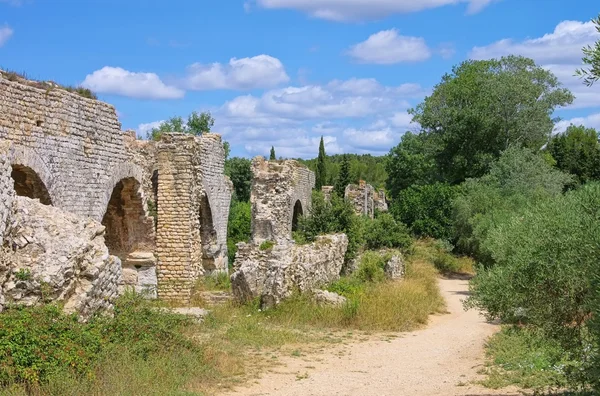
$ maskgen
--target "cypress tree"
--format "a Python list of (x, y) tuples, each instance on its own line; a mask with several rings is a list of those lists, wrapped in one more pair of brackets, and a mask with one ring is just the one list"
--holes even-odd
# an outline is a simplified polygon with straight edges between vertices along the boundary
[(344, 197), (346, 188), (350, 183), (350, 164), (347, 155), (343, 155), (342, 162), (340, 167), (340, 171), (336, 182), (334, 188), (335, 193), (342, 198)]
[(325, 160), (326, 162), (326, 155), (324, 145), (323, 137), (322, 136), (320, 141), (318, 159), (317, 159), (315, 188), (320, 191), (322, 186), (326, 185), (327, 180), (326, 167)]
[(274, 147), (272, 145), (270, 152), (270, 156), (269, 160), (276, 160), (276, 156)]

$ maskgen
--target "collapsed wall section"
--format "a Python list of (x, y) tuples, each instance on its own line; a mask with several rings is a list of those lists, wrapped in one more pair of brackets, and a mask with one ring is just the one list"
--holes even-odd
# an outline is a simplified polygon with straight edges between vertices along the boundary
[(252, 164), (253, 177), (251, 194), (252, 216), (252, 240), (259, 243), (265, 240), (282, 241), (291, 240), (292, 234), (299, 217), (309, 213), (311, 205), (311, 196), (315, 183), (315, 174), (306, 167), (294, 160), (276, 161), (268, 161), (259, 155), (253, 159)]
[(377, 190), (371, 185), (362, 180), (360, 180), (358, 185), (354, 184), (348, 185), (345, 190), (345, 199), (351, 202), (357, 215), (362, 215), (374, 218), (375, 209), (384, 212), (388, 210), (388, 207), (384, 190)]

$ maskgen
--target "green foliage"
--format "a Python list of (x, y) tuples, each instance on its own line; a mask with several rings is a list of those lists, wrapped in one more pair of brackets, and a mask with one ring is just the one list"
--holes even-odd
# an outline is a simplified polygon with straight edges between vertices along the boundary
[(339, 173), (334, 185), (334, 192), (340, 197), (345, 197), (345, 190), (348, 185), (351, 184), (350, 173), (350, 163), (347, 156), (343, 155)]
[(98, 98), (96, 94), (92, 91), (90, 89), (81, 87), (66, 86), (62, 88), (69, 92), (75, 93), (85, 98), (97, 100)]
[(498, 318), (507, 323), (525, 322), (540, 330), (547, 336), (561, 341), (566, 348), (576, 348), (582, 345), (582, 327), (590, 313), (590, 303), (594, 295), (590, 280), (597, 265), (600, 252), (600, 184), (588, 184), (580, 189), (550, 200), (540, 202), (492, 229), (483, 243), (495, 264), (489, 269), (480, 268), (470, 285), (472, 295), (467, 300), (467, 306), (480, 308), (486, 312), (489, 318)]
[(194, 111), (188, 117), (186, 123), (181, 116), (172, 117), (168, 120), (160, 124), (159, 127), (155, 128), (148, 132), (147, 139), (152, 140), (159, 140), (161, 135), (164, 133), (175, 132), (191, 134), (198, 136), (211, 131), (211, 129), (214, 124), (214, 119), (210, 112), (203, 112), (199, 114)]
[(366, 225), (364, 233), (365, 244), (367, 249), (375, 250), (383, 248), (391, 248), (408, 249), (412, 243), (412, 239), (407, 228), (403, 223), (397, 222), (391, 214), (387, 213), (380, 213), (374, 220), (366, 222)]
[(391, 211), (395, 218), (399, 221), (407, 225), (413, 234), (420, 237), (428, 236), (439, 239), (450, 239), (452, 232), (452, 200), (456, 194), (458, 188), (442, 183), (437, 183), (428, 185), (416, 185), (402, 191), (392, 202)]
[(598, 133), (592, 128), (586, 128), (583, 126), (570, 125), (564, 133), (554, 136), (548, 146), (548, 150), (556, 162), (556, 167), (565, 172), (576, 176), (578, 184), (582, 184), (592, 180), (596, 180), (600, 179), (600, 144), (598, 141)]
[(592, 318), (588, 324), (590, 332), (592, 338), (591, 345), (592, 350), (590, 354), (591, 356), (591, 363), (586, 371), (587, 378), (596, 391), (600, 393), (600, 266), (596, 266), (594, 270), (594, 276), (592, 280), (593, 299), (590, 306), (592, 313)]
[[(327, 156), (325, 163), (327, 176), (326, 185), (334, 185), (338, 179), (342, 164), (345, 159), (349, 162), (349, 180), (348, 184), (356, 183), (360, 180), (364, 180), (375, 187), (380, 188), (384, 187), (387, 176), (385, 168), (386, 156), (375, 156), (368, 154), (359, 155), (357, 154), (338, 154)], [(317, 159), (306, 160), (300, 159), (296, 159), (301, 163), (305, 164), (310, 169), (316, 172)]]
[(424, 133), (418, 134), (414, 134), (410, 132), (406, 132), (402, 137), (401, 142), (390, 150), (385, 165), (388, 176), (386, 184), (387, 189), (393, 198), (397, 197), (401, 191), (415, 185), (420, 185), (431, 184), (439, 180), (435, 158), (436, 154), (439, 150), (436, 139)]
[(315, 180), (315, 188), (320, 191), (322, 186), (327, 185), (327, 175), (326, 156), (324, 144), (323, 137), (321, 136), (319, 147), (319, 151), (317, 161), (315, 175), (316, 179)]
[(230, 144), (229, 142), (225, 141), (223, 141), (223, 147), (225, 154), (225, 158), (226, 162), (229, 157), (231, 149)]
[(31, 273), (29, 269), (25, 268), (20, 268), (15, 274), (15, 278), (21, 281), (26, 281), (31, 279)]
[(551, 116), (555, 108), (573, 103), (573, 95), (566, 89), (562, 88), (557, 78), (550, 72), (536, 65), (533, 60), (516, 56), (509, 56), (498, 59), (477, 61), (468, 60), (453, 68), (452, 73), (443, 75), (441, 82), (434, 88), (433, 93), (414, 109), (409, 111), (413, 116), (413, 120), (421, 125), (423, 132), (436, 142), (439, 148), (436, 154), (436, 161), (441, 180), (455, 185), (468, 178), (479, 177), (485, 174), (493, 160), (499, 157), (501, 152), (511, 146), (517, 144), (537, 150), (547, 142), (554, 127), (554, 122)]
[(246, 158), (234, 157), (225, 161), (225, 174), (229, 177), (233, 184), (234, 188), (234, 195), (233, 199), (239, 201), (248, 202), (250, 199), (251, 187), (253, 174), (251, 168), (251, 160)]
[(269, 160), (276, 160), (276, 156), (274, 147), (272, 145), (270, 152), (270, 156)]
[(481, 249), (481, 245), (488, 233), (498, 225), (517, 215), (531, 205), (543, 200), (560, 195), (564, 188), (571, 180), (569, 176), (553, 168), (542, 156), (527, 149), (511, 148), (503, 152), (499, 159), (492, 164), (489, 174), (477, 179), (470, 179), (461, 185), (460, 192), (453, 202), (454, 235), (458, 251), (471, 255), (481, 262), (487, 265), (491, 264), (492, 260), (487, 251)]
[(236, 244), (240, 242), (248, 242), (251, 235), (251, 204), (248, 202), (243, 202), (232, 200), (227, 228), (227, 242), (229, 263), (233, 265), (237, 248)]
[[(584, 65), (589, 66), (586, 68), (576, 69), (576, 75), (584, 79), (584, 83), (588, 86), (591, 86), (600, 79), (600, 40), (597, 40), (594, 45), (588, 45), (582, 49), (584, 55), (582, 59)], [(592, 20), (598, 33), (600, 33), (600, 14), (598, 17)]]
[(275, 245), (276, 243), (273, 241), (269, 240), (265, 240), (260, 244), (259, 249), (262, 251), (264, 251), (272, 249)]
[(386, 258), (377, 252), (367, 251), (362, 254), (357, 271), (355, 276), (362, 282), (383, 282), (385, 279), (385, 274), (384, 270), (386, 262)]

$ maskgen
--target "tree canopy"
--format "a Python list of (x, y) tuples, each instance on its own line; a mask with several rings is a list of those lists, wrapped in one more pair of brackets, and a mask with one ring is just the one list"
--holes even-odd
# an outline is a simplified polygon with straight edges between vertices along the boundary
[(315, 188), (320, 191), (322, 186), (327, 185), (327, 174), (326, 159), (326, 155), (324, 145), (323, 137), (321, 136), (318, 155), (315, 175), (316, 177)]
[(147, 137), (150, 140), (159, 140), (162, 133), (176, 132), (192, 134), (198, 136), (206, 132), (210, 132), (214, 124), (214, 119), (210, 112), (203, 112), (199, 114), (194, 111), (188, 117), (186, 123), (181, 116), (172, 117), (166, 121), (163, 122), (157, 127), (148, 132)]
[[(587, 86), (591, 86), (600, 79), (600, 39), (595, 42), (594, 46), (590, 45), (583, 48), (583, 56), (582, 60), (586, 67), (577, 70), (575, 74), (581, 77)], [(592, 20), (598, 33), (600, 33), (600, 14), (598, 17)]]
[(586, 128), (583, 126), (570, 125), (565, 132), (557, 135), (553, 137), (548, 146), (548, 150), (556, 162), (556, 166), (561, 170), (576, 176), (578, 183), (582, 184), (592, 180), (600, 180), (600, 145), (598, 141), (598, 133), (592, 128)]

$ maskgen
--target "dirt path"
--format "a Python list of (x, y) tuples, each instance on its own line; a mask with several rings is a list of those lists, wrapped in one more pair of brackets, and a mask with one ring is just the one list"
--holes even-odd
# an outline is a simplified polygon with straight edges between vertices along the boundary
[(434, 316), (427, 328), (401, 335), (388, 341), (377, 340), (350, 344), (332, 350), (328, 349), (323, 355), (284, 358), (284, 365), (273, 370), (254, 383), (228, 394), (238, 396), (278, 395), (283, 396), (335, 396), (388, 396), (478, 395), (519, 395), (515, 390), (493, 391), (469, 383), (479, 378), (477, 371), (483, 366), (484, 340), (498, 330), (497, 326), (488, 323), (475, 311), (464, 312), (461, 302), (468, 292), (468, 283), (464, 280), (445, 280), (440, 280), (441, 290), (447, 301), (449, 314)]

